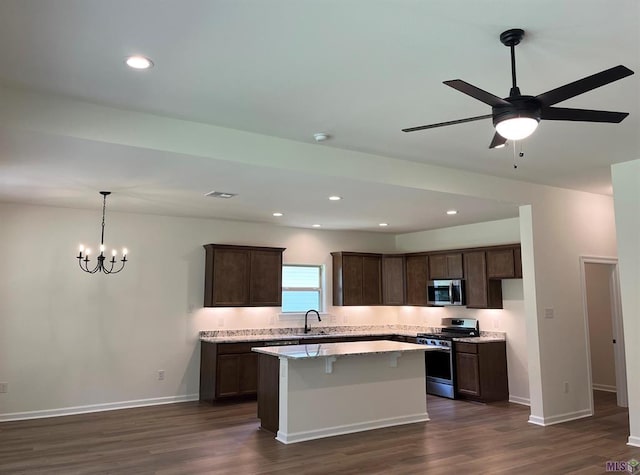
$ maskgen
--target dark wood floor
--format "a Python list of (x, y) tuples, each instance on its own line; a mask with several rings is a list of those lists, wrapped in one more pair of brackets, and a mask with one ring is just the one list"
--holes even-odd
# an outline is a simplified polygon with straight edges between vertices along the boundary
[(255, 402), (217, 405), (187, 403), (0, 424), (0, 474), (7, 474), (239, 474), (297, 473), (312, 474), (363, 474), (374, 473), (397, 474), (507, 474), (598, 474), (605, 473), (605, 461), (640, 459), (640, 449), (627, 446), (628, 420), (627, 410), (615, 407), (615, 394), (596, 392), (596, 416), (544, 428), (527, 423), (528, 407), (505, 403), (487, 405), (430, 397), (427, 404), (432, 421), (288, 445), (275, 441), (272, 434), (259, 430)]

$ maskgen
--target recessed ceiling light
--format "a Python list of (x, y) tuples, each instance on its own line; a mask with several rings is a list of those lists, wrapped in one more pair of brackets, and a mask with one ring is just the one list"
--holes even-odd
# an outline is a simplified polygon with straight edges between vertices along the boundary
[(388, 226), (388, 223), (379, 223), (380, 228), (381, 227), (385, 227)]
[(237, 195), (234, 193), (216, 191), (212, 191), (210, 192), (205, 194), (205, 196), (217, 198), (229, 199)]
[(445, 213), (448, 215), (455, 215), (459, 212), (456, 210), (455, 210), (451, 209), (453, 210), (449, 210)]
[(335, 195), (331, 196), (328, 199), (332, 201), (337, 201), (342, 199), (342, 197)]
[(141, 70), (148, 69), (153, 66), (153, 62), (148, 58), (144, 56), (138, 55), (134, 55), (128, 57), (125, 61), (128, 66), (134, 69)]
[(314, 135), (313, 136), (316, 141), (316, 142), (320, 142), (328, 140), (330, 137), (330, 135), (326, 133), (322, 132), (318, 133), (314, 133)]
[(321, 225), (319, 224), (313, 224), (312, 227), (317, 228), (321, 227)]
[(274, 212), (273, 215), (275, 217), (279, 217), (283, 216), (283, 213), (279, 212)]

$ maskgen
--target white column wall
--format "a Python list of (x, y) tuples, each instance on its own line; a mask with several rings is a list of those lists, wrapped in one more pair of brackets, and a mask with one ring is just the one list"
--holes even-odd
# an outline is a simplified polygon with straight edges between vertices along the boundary
[(619, 268), (625, 343), (630, 428), (629, 445), (640, 446), (640, 377), (640, 348), (637, 343), (640, 339), (640, 159), (619, 164), (612, 167), (618, 248)]
[[(558, 190), (556, 195), (542, 195), (531, 207), (531, 226), (526, 222), (521, 225), (524, 274), (534, 269), (533, 275), (526, 276), (524, 280), (528, 335), (532, 408), (530, 421), (546, 425), (591, 415), (591, 403), (588, 373), (587, 338), (585, 329), (580, 270), (580, 256), (616, 257), (615, 227), (612, 198), (605, 196)], [(541, 377), (537, 382), (535, 363), (538, 351)], [(535, 327), (539, 344), (535, 345)], [(536, 394), (539, 390), (540, 407)]]

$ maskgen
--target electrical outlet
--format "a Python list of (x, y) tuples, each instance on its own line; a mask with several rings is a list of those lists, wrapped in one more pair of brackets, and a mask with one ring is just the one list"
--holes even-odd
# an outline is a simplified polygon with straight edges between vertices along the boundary
[(7, 393), (8, 391), (8, 382), (0, 382), (0, 393)]
[(569, 382), (565, 381), (564, 384), (564, 394), (569, 393)]
[(164, 381), (165, 379), (165, 371), (163, 370), (158, 370), (157, 375), (157, 376), (158, 381)]
[(555, 316), (554, 309), (552, 308), (545, 308), (544, 311), (544, 317), (548, 319), (553, 319)]

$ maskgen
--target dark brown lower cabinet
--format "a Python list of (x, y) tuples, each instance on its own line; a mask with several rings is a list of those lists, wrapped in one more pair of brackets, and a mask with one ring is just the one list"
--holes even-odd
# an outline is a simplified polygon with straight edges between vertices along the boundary
[(217, 365), (217, 382), (216, 393), (217, 397), (240, 396), (254, 394), (257, 392), (257, 377), (258, 369), (257, 354), (253, 353), (229, 355), (219, 355)]
[(262, 428), (275, 434), (277, 434), (279, 427), (279, 372), (280, 366), (278, 357), (263, 354), (259, 354), (259, 379), (258, 406), (258, 416)]
[(200, 400), (212, 402), (219, 399), (248, 396), (255, 396), (257, 392), (258, 368), (258, 355), (251, 351), (252, 347), (264, 346), (264, 342), (240, 343), (217, 343), (201, 342), (200, 394)]
[(308, 338), (297, 340), (285, 340), (227, 343), (221, 343), (201, 342), (200, 383), (200, 400), (212, 402), (219, 400), (253, 397), (257, 396), (258, 380), (262, 377), (259, 373), (259, 354), (251, 351), (253, 347), (272, 346), (283, 344), (315, 344), (357, 341), (368, 341), (388, 339), (394, 339), (396, 335), (377, 335), (375, 336), (330, 337)]
[(471, 399), (483, 402), (501, 401), (509, 399), (506, 353), (506, 342), (502, 341), (495, 342), (471, 343), (455, 342), (456, 364), (456, 395), (461, 398)]

